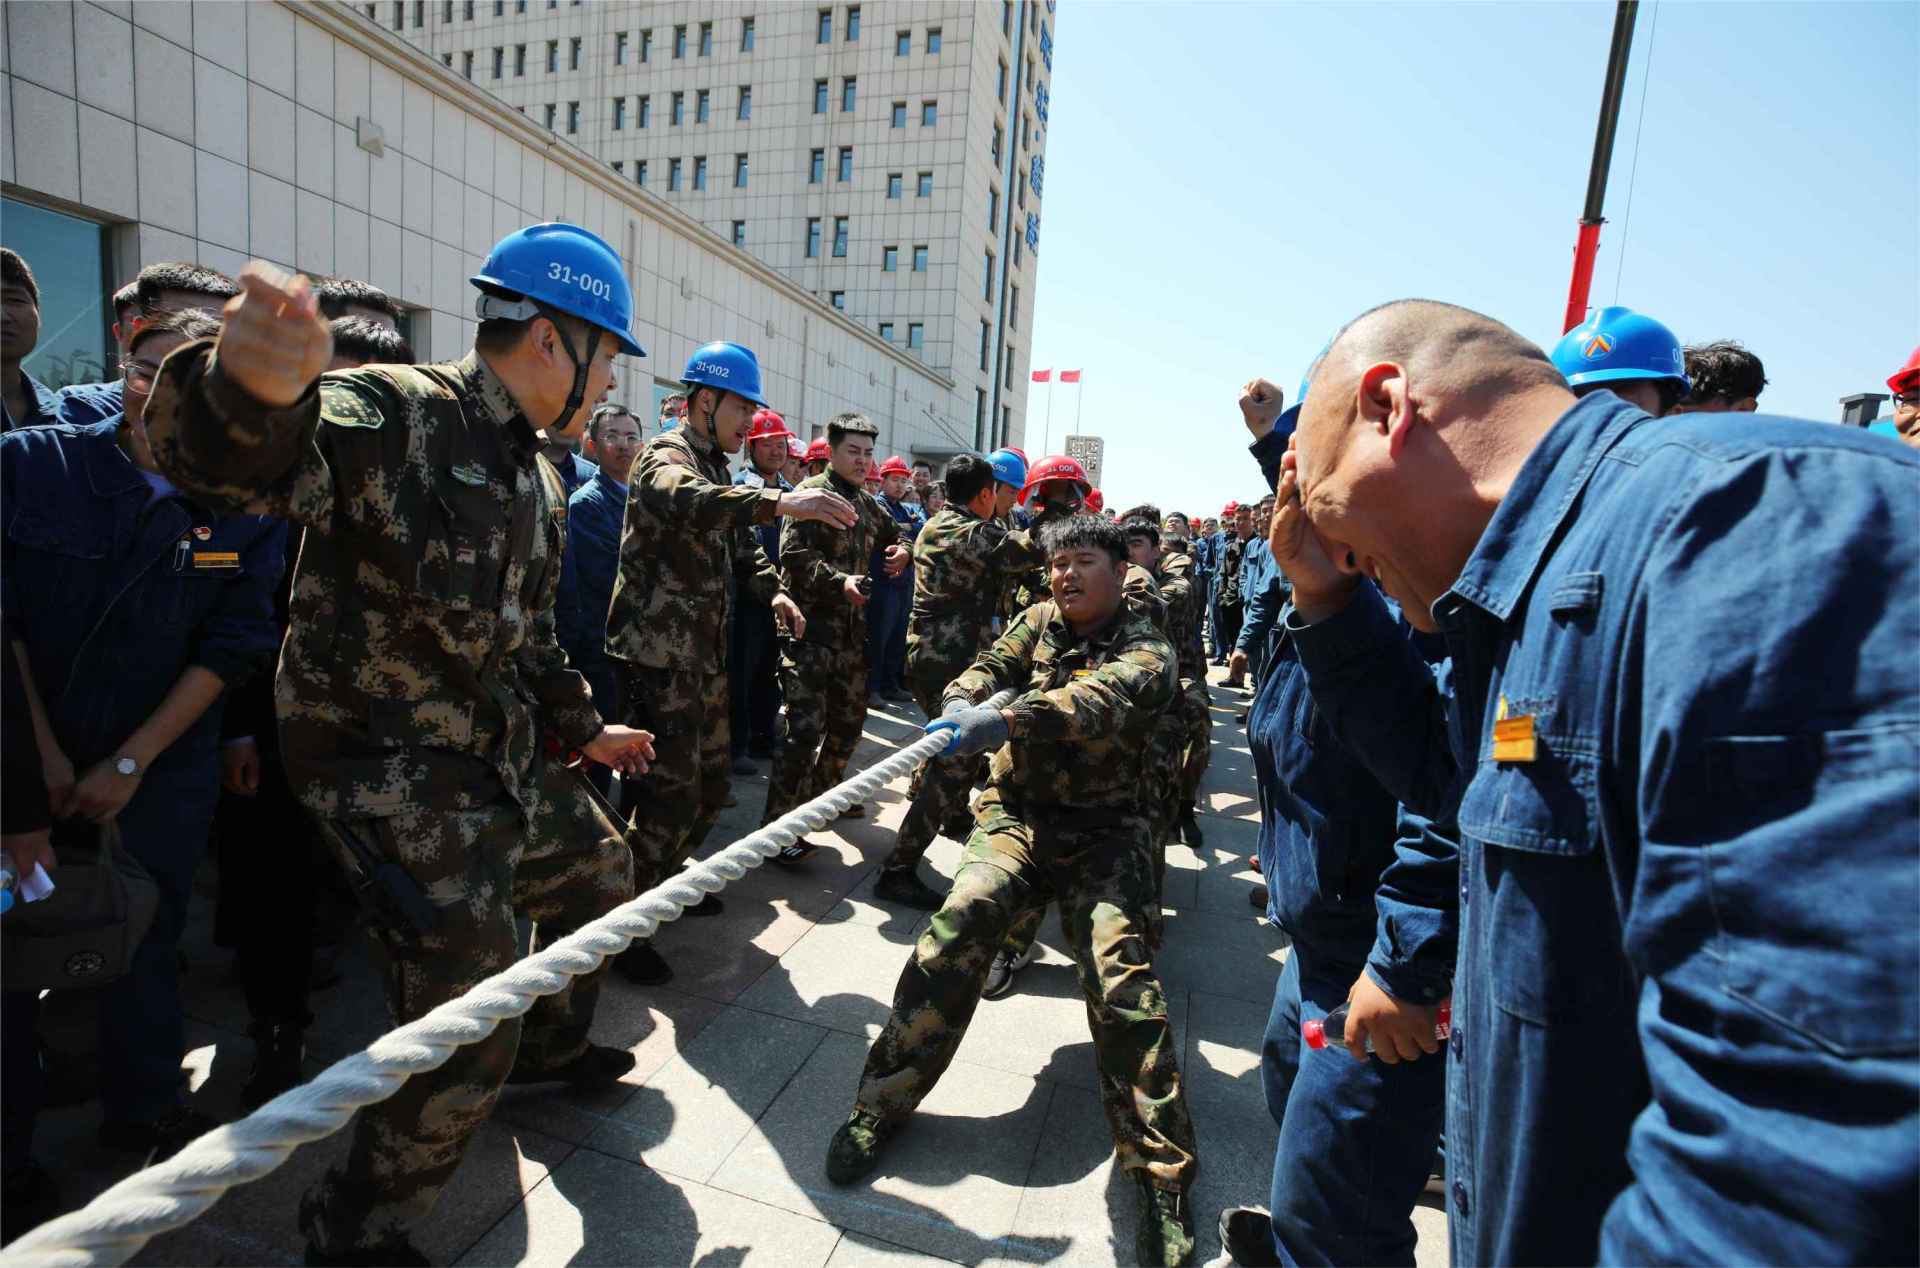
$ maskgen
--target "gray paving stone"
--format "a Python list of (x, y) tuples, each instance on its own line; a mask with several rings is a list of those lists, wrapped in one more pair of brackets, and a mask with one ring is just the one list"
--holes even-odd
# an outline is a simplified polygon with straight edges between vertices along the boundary
[(736, 1001), (744, 1007), (872, 1039), (889, 1013), (895, 985), (925, 916), (921, 914), (912, 927), (875, 926), (851, 922), (817, 924), (781, 959), (778, 970), (762, 977)]
[(941, 1260), (924, 1252), (900, 1246), (861, 1234), (848, 1232), (844, 1235), (828, 1261), (827, 1268), (901, 1268), (933, 1262), (954, 1262)]
[(649, 1165), (656, 1170), (703, 1182), (708, 1180), (828, 1032), (820, 1027), (735, 1007), (724, 1012), (647, 1081), (647, 1088), (602, 1122), (586, 1143), (595, 1150)]
[(856, 1036), (835, 1034), (824, 1039), (806, 1065), (712, 1179), (714, 1186), (915, 1250), (971, 1265), (1001, 1252), (1040, 1139), (1051, 1085), (956, 1061), (913, 1118), (889, 1142), (878, 1170), (865, 1182), (841, 1189), (825, 1180), (824, 1161), (829, 1138), (850, 1111), (867, 1045)]
[[(717, 917), (679, 919), (656, 934), (655, 945), (674, 971), (669, 989), (725, 1004), (733, 1002), (770, 971), (813, 926), (812, 918), (777, 904), (736, 897)], [(617, 969), (608, 979), (623, 988), (643, 990), (618, 979)]]
[(787, 1213), (738, 1196), (658, 1173), (635, 1163), (582, 1149), (558, 1168), (458, 1262), (464, 1265), (599, 1265), (764, 1264), (800, 1268), (824, 1265), (840, 1239), (839, 1230), (821, 1221)]
[(1155, 959), (1163, 982), (1185, 984), (1240, 999), (1264, 1009), (1271, 1003), (1272, 987), (1286, 942), (1277, 930), (1255, 921), (1249, 908), (1247, 919), (1204, 911), (1180, 911), (1168, 915), (1166, 941)]

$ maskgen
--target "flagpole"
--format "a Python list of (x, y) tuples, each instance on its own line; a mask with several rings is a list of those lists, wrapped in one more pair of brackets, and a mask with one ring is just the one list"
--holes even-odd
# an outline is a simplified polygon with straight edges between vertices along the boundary
[(1083, 377), (1076, 380), (1076, 411), (1074, 429), (1076, 434), (1080, 433), (1081, 406), (1083, 402), (1084, 381)]
[(1041, 456), (1045, 456), (1049, 453), (1050, 433), (1051, 399), (1052, 395), (1053, 379), (1050, 372), (1048, 383), (1048, 399), (1045, 428), (1043, 432), (1043, 444), (1040, 451)]

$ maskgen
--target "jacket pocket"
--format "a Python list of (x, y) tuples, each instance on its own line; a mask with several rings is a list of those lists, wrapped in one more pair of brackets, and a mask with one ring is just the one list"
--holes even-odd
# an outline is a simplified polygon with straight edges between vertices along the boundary
[(373, 744), (380, 749), (423, 747), (443, 748), (464, 752), (472, 748), (474, 740), (474, 710), (471, 701), (436, 699), (417, 700), (373, 699), (368, 702), (368, 734)]
[(1909, 1053), (1920, 1047), (1920, 955), (1920, 868), (1915, 861), (1913, 819), (1920, 759), (1920, 725), (1902, 724), (1880, 728), (1718, 738), (1707, 742), (1708, 795), (1722, 808), (1721, 825), (1704, 847), (1723, 989), (1740, 1004), (1832, 1052), (1845, 1056)]
[(434, 514), (429, 517), (431, 530), (423, 543), (418, 572), (418, 590), (426, 597), (456, 611), (490, 610), (497, 602), (507, 513), (488, 488), (466, 486), (446, 476), (433, 489)]

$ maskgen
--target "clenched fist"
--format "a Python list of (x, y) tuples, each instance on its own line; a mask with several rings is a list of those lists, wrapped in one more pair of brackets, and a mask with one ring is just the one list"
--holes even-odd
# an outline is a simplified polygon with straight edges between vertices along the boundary
[(317, 298), (307, 278), (255, 260), (244, 267), (236, 279), (241, 291), (224, 305), (224, 324), (215, 349), (220, 372), (264, 405), (279, 409), (298, 401), (330, 363), (333, 343), (327, 323), (319, 312)]
[(1284, 406), (1284, 395), (1281, 389), (1263, 377), (1245, 384), (1238, 402), (1243, 421), (1255, 440), (1263, 438), (1273, 427)]

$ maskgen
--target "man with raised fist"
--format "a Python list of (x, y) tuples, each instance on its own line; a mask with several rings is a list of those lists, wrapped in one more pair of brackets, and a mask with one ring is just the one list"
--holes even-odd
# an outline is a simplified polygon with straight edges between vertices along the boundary
[[(475, 349), (460, 362), (327, 372), (332, 342), (310, 281), (256, 261), (243, 270), (219, 340), (186, 344), (164, 362), (147, 409), (152, 446), (165, 475), (213, 507), (282, 516), (307, 528), (275, 701), (288, 779), (363, 895), (389, 958), (387, 993), (396, 1022), (412, 1021), (515, 962), (515, 913), (531, 916), (541, 945), (601, 915), (634, 893), (636, 863), (610, 809), (573, 765), (579, 756), (632, 772), (653, 758), (649, 733), (601, 723), (588, 687), (557, 646), (553, 607), (564, 547), (566, 502), (558, 475), (540, 455), (542, 439), (574, 439), (612, 384), (615, 354), (645, 355), (629, 334), (632, 297), (619, 256), (599, 238), (574, 226), (549, 222), (507, 236), (471, 281), (480, 291)], [(309, 1264), (425, 1264), (406, 1232), (430, 1211), (505, 1081), (605, 1086), (633, 1066), (631, 1053), (588, 1044), (600, 973), (553, 994), (360, 1115), (350, 1153), (301, 1204)]]

